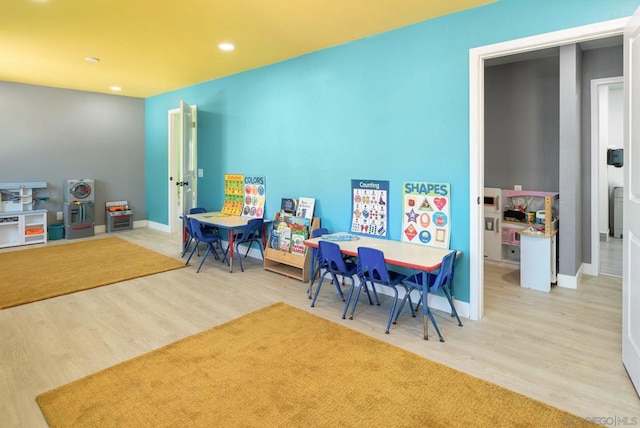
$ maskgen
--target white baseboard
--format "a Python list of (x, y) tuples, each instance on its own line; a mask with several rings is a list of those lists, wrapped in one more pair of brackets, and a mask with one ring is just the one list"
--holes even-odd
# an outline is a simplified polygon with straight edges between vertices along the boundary
[(583, 266), (583, 273), (587, 275), (596, 276), (598, 276), (599, 273), (596, 265), (592, 263), (584, 263)]
[[(159, 223), (146, 220), (145, 219), (146, 225), (146, 226), (150, 228), (151, 229), (158, 230), (163, 232), (170, 233), (171, 231), (169, 225), (167, 225)], [(134, 222), (134, 228), (138, 226), (135, 224), (139, 222)]]
[(577, 272), (575, 276), (573, 276), (562, 274), (558, 274), (558, 281), (557, 285), (560, 287), (573, 289), (577, 289), (580, 281), (583, 274), (583, 265), (581, 265)]

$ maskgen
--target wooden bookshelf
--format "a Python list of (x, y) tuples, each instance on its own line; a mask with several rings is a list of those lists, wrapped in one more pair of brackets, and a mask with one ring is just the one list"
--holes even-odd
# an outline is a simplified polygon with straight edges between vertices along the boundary
[[(310, 276), (311, 258), (312, 251), (308, 248), (303, 256), (294, 254), (287, 251), (271, 248), (268, 244), (264, 254), (264, 269), (284, 275), (288, 277), (300, 280), (304, 283), (309, 281)], [(320, 218), (314, 217), (311, 221), (309, 235), (314, 230), (320, 227)], [(274, 215), (274, 222), (280, 221), (280, 214), (279, 212)], [(270, 238), (266, 241), (270, 244)]]

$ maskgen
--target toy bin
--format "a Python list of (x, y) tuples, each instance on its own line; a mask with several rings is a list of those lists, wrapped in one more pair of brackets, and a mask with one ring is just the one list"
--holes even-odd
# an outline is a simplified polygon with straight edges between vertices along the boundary
[(48, 239), (51, 240), (59, 240), (63, 238), (64, 232), (64, 225), (60, 224), (56, 224), (54, 225), (50, 225), (47, 227), (48, 235)]

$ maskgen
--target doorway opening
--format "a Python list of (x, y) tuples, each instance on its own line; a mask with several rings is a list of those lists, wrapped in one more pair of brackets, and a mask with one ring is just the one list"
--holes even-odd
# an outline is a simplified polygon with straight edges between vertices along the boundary
[(484, 268), (483, 209), (484, 173), (485, 165), (484, 152), (485, 148), (484, 121), (484, 67), (487, 60), (549, 48), (607, 38), (622, 35), (627, 19), (619, 19), (570, 29), (501, 43), (472, 49), (470, 51), (470, 215), (470, 292), (469, 315), (471, 319), (478, 320), (482, 318), (484, 307)]
[(623, 76), (609, 78), (593, 79), (591, 83), (591, 153), (592, 200), (591, 211), (592, 220), (591, 237), (591, 264), (585, 273), (596, 276), (601, 275), (622, 276), (622, 258), (621, 217), (622, 198), (615, 195), (621, 193), (623, 182), (623, 167), (617, 168), (607, 164), (607, 151), (611, 148), (622, 148), (623, 142)]

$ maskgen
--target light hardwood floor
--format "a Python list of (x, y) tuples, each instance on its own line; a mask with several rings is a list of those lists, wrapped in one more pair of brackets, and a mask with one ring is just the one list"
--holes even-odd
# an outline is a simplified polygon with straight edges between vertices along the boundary
[[(621, 279), (609, 276), (585, 277), (577, 290), (553, 288), (551, 294), (518, 287), (518, 270), (489, 264), (485, 266), (485, 317), (477, 322), (463, 319), (464, 327), (458, 327), (446, 313), (436, 312), (436, 318), (447, 342), (439, 343), (432, 328), (432, 340), (423, 341), (421, 320), (403, 314), (388, 336), (383, 333), (389, 301), (384, 299), (382, 307), (359, 305), (354, 320), (340, 320), (342, 304), (332, 286), (324, 286), (315, 308), (310, 308), (305, 284), (264, 270), (259, 260), (246, 261), (245, 272), (229, 273), (226, 267), (212, 259), (207, 261), (198, 275), (194, 266), (0, 311), (0, 427), (45, 427), (46, 423), (35, 400), (36, 395), (278, 301), (282, 301), (407, 350), (584, 417), (637, 417), (640, 425), (640, 401), (627, 376), (621, 361)], [(120, 237), (177, 258), (176, 237), (146, 228), (117, 233)], [(68, 241), (51, 241), (48, 245), (65, 245)], [(108, 235), (103, 234), (89, 239), (100, 239)]]
[(604, 275), (622, 276), (622, 261), (623, 257), (622, 244), (622, 238), (617, 238), (609, 237), (609, 241), (600, 241), (600, 273)]

